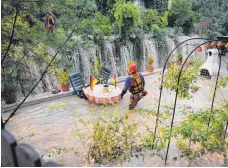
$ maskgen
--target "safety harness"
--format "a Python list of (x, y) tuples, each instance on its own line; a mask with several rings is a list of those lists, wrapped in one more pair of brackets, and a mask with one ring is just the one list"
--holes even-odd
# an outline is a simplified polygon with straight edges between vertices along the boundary
[(131, 76), (132, 80), (131, 79), (129, 91), (134, 95), (136, 95), (143, 91), (144, 89), (143, 80), (141, 76), (139, 75), (136, 77)]
[(50, 28), (48, 29), (54, 30), (55, 29), (56, 21), (55, 17), (52, 15), (50, 14), (49, 13), (46, 17), (45, 27)]

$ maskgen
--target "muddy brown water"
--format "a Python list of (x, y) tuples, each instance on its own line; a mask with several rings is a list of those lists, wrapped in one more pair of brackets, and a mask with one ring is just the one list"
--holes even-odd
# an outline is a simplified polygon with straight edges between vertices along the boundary
[[(74, 130), (75, 126), (71, 111), (76, 111), (77, 115), (82, 119), (89, 120), (95, 120), (104, 113), (115, 111), (120, 114), (126, 113), (130, 94), (128, 92), (119, 103), (111, 107), (95, 106), (90, 104), (84, 100), (78, 98), (74, 95), (37, 104), (19, 109), (17, 113), (7, 125), (5, 129), (12, 133), (20, 143), (27, 143), (34, 147), (43, 159), (43, 161), (53, 160), (60, 163), (64, 166), (104, 166), (94, 164), (93, 161), (88, 162), (86, 159), (86, 152), (78, 138), (73, 137), (75, 133)], [(176, 140), (172, 139), (168, 157), (167, 165), (164, 164), (164, 158), (165, 150), (160, 153), (162, 156), (158, 154), (153, 154), (150, 150), (143, 149), (143, 153), (145, 154), (145, 158), (133, 156), (130, 162), (125, 161), (122, 166), (184, 166), (188, 166), (188, 159), (180, 156), (182, 155), (180, 151), (176, 146)], [(210, 97), (212, 96), (212, 92), (210, 92), (214, 85), (214, 81), (210, 81), (202, 78), (196, 83), (201, 87), (199, 91), (195, 93), (194, 98), (189, 100), (178, 100), (174, 124), (176, 124), (183, 119), (182, 118), (178, 111), (181, 106), (189, 105), (193, 109), (198, 109), (204, 107), (208, 107), (211, 103)], [(159, 74), (145, 76), (146, 84), (146, 90), (150, 93), (138, 103), (137, 108), (149, 109), (155, 111), (157, 110), (157, 101), (159, 94)], [(201, 157), (194, 160), (191, 166), (223, 166), (223, 158), (222, 154), (208, 152)], [(149, 120), (144, 118), (140, 113), (131, 113), (128, 120), (129, 123), (135, 122), (138, 123), (143, 120), (154, 129), (155, 117), (150, 118)], [(174, 93), (165, 90), (162, 96), (163, 105), (174, 104)], [(228, 99), (228, 90), (226, 89), (217, 92), (216, 99), (217, 100), (224, 98), (224, 94)], [(105, 166), (121, 166), (118, 159), (116, 161)], [(79, 130), (86, 131), (86, 128), (76, 120), (78, 123)], [(1, 113), (4, 119), (8, 117), (10, 113)], [(123, 88), (124, 83), (119, 83), (117, 87)], [(65, 151), (57, 152), (61, 148), (65, 148)], [(161, 111), (164, 109), (162, 105)]]

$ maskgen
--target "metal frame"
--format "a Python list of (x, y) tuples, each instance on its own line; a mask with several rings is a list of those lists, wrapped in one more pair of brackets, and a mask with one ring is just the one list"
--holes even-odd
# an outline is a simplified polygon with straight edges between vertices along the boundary
[(161, 99), (163, 88), (164, 74), (166, 67), (167, 64), (171, 56), (176, 49), (181, 45), (188, 41), (195, 40), (208, 40), (204, 38), (191, 38), (189, 39), (188, 39), (182, 42), (175, 47), (168, 56), (164, 65), (162, 73), (162, 76), (160, 88), (160, 92), (158, 104), (158, 108), (156, 116), (157, 116), (156, 119), (155, 129), (154, 134), (152, 147), (152, 151), (154, 148), (154, 144), (156, 136), (156, 135), (158, 124), (159, 117), (158, 116), (160, 112), (160, 105)]
[[(211, 108), (211, 112), (212, 114), (214, 103), (215, 95), (217, 90), (218, 78), (220, 74), (221, 62), (221, 53), (216, 44), (217, 51), (218, 49), (219, 63), (219, 67), (217, 75), (215, 87), (212, 101)], [(211, 117), (212, 116), (209, 117), (208, 126), (210, 125)]]
[[(183, 64), (182, 65), (178, 75), (178, 82), (176, 90), (175, 100), (174, 105), (172, 117), (171, 123), (170, 134), (171, 136), (172, 132), (173, 124), (174, 120), (176, 107), (177, 97), (179, 89), (178, 88), (180, 81), (181, 74), (184, 66), (187, 61), (196, 49), (205, 44), (209, 42), (215, 41), (217, 42), (221, 40), (210, 40), (208, 41), (207, 39), (207, 41), (199, 45), (191, 51), (191, 52), (186, 58)], [(216, 81), (213, 97), (212, 101), (211, 110), (212, 112), (213, 110), (214, 101), (217, 89), (218, 79), (220, 72), (219, 74), (221, 67), (221, 55), (220, 51), (217, 46), (216, 44), (216, 47), (218, 51), (219, 55), (218, 54), (219, 58), (219, 67), (217, 76)], [(167, 161), (169, 149), (171, 138), (170, 136), (168, 143), (165, 159), (165, 163), (166, 165)], [(210, 118), (209, 116), (209, 120), (208, 124), (209, 126), (210, 120), (211, 116)], [(159, 107), (157, 108), (160, 108), (160, 103), (159, 101)], [(157, 122), (156, 124), (156, 128), (158, 126)], [(159, 111), (156, 113), (159, 114)], [(157, 114), (157, 118), (158, 120), (158, 116)], [(227, 129), (226, 127), (225, 132)], [(163, 81), (162, 82), (163, 84)], [(162, 90), (161, 91), (162, 93)], [(155, 141), (155, 138), (154, 139)]]
[[(199, 45), (195, 48), (192, 51), (186, 58), (182, 65), (178, 75), (178, 80), (176, 92), (174, 104), (172, 118), (171, 122), (170, 135), (172, 134), (173, 123), (174, 121), (176, 107), (177, 97), (179, 89), (178, 89), (179, 87), (180, 79), (183, 68), (185, 64), (194, 51), (199, 47), (209, 42), (216, 41), (220, 41), (218, 40), (209, 40), (211, 41), (207, 41)], [(167, 162), (167, 160), (169, 149), (171, 138), (170, 136), (168, 143), (166, 154), (165, 159), (165, 165)], [(219, 67), (220, 65), (221, 67), (221, 57), (219, 52), (220, 62)], [(214, 91), (213, 102), (214, 100), (216, 89)], [(216, 87), (217, 87), (217, 83), (218, 77), (217, 75), (216, 83)], [(219, 68), (218, 72), (220, 69), (220, 67)], [(213, 103), (211, 104), (213, 105)], [(212, 107), (213, 110), (213, 106)]]
[[(153, 140), (152, 149), (154, 149), (155, 142), (158, 125), (160, 109), (161, 99), (163, 88), (164, 77), (164, 73), (166, 68), (166, 66), (173, 52), (181, 45), (188, 41), (193, 40), (199, 39), (207, 41), (202, 43), (192, 50), (190, 54), (187, 56), (182, 65), (178, 75), (178, 85), (179, 87), (180, 79), (183, 68), (187, 61), (196, 49), (209, 42), (216, 41), (216, 42), (220, 41), (219, 39), (213, 40), (211, 40), (203, 38), (190, 38), (192, 39), (188, 39), (182, 42), (175, 47), (168, 56), (165, 63), (164, 68), (163, 66), (162, 76), (160, 88), (160, 92), (158, 104), (158, 108), (156, 116), (156, 122), (155, 127)], [(219, 54), (219, 67), (217, 75), (215, 87), (212, 101), (211, 108), (211, 113), (213, 110), (215, 97), (217, 89), (218, 79), (218, 78), (220, 74), (221, 64), (221, 62), (222, 50), (221, 53), (216, 44), (216, 47)], [(175, 114), (176, 106), (178, 91), (179, 91), (177, 86), (176, 92), (174, 106), (173, 111), (170, 128), (170, 135), (172, 134), (172, 131)], [(167, 161), (168, 155), (171, 138), (172, 137), (170, 137), (168, 142), (167, 151), (166, 149), (165, 163), (166, 165)], [(226, 132), (228, 128), (228, 120), (227, 122), (224, 134), (224, 139), (226, 136)], [(211, 118), (212, 117), (209, 117), (208, 126), (209, 126)]]

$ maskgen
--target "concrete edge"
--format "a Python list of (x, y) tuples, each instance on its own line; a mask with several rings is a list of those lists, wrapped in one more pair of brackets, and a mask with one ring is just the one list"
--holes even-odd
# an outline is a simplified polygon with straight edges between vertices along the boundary
[[(71, 87), (70, 90), (71, 91), (65, 92), (61, 92), (58, 94), (54, 94), (47, 97), (40, 98), (32, 100), (25, 101), (21, 106), (20, 108), (22, 108), (28, 106), (37, 104), (47, 101), (53, 100), (59, 98), (66, 97), (70, 95), (74, 95), (74, 92)], [(21, 102), (21, 101), (14, 104), (5, 106), (6, 107), (2, 106), (4, 107), (1, 106), (1, 112), (4, 113), (6, 112), (13, 111)], [(140, 72), (144, 75), (142, 76), (147, 76), (152, 75), (156, 73), (162, 71), (159, 69), (151, 73), (147, 72)], [(127, 77), (128, 76), (124, 76), (117, 78), (117, 79), (116, 83), (120, 83), (124, 82)], [(111, 84), (111, 82), (108, 82), (108, 84)]]

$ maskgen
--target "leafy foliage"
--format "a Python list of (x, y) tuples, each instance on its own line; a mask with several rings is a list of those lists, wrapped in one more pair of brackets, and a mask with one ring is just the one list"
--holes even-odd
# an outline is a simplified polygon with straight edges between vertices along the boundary
[[(189, 157), (190, 161), (196, 157), (196, 156), (201, 155), (206, 152), (205, 151), (205, 150), (209, 150), (213, 152), (221, 152), (226, 150), (226, 142), (224, 139), (224, 127), (226, 126), (227, 122), (228, 113), (227, 112), (228, 109), (227, 102), (224, 101), (211, 112), (211, 109), (202, 109), (199, 111), (192, 113), (190, 113), (184, 121), (183, 120), (177, 128), (176, 126), (177, 133), (178, 133), (180, 137), (178, 140), (178, 146), (182, 151), (182, 152), (187, 154)], [(213, 118), (212, 119), (210, 126), (208, 126), (209, 117)], [(188, 144), (184, 143), (184, 141), (189, 143)], [(188, 114), (185, 111), (184, 114)]]
[(114, 10), (114, 15), (116, 22), (117, 25), (119, 29), (121, 35), (122, 34), (129, 34), (135, 30), (140, 24), (141, 26), (142, 21), (140, 15), (141, 17), (141, 12), (139, 7), (136, 6), (129, 2), (127, 2), (124, 0), (118, 0), (115, 5)]
[[(69, 45), (62, 46), (64, 41), (66, 40), (66, 35), (69, 34), (69, 28), (71, 29), (74, 24), (73, 20), (69, 24), (65, 24), (64, 21), (70, 21), (70, 20), (63, 18), (66, 12), (69, 19), (72, 15), (72, 18), (77, 19), (77, 14), (76, 8), (84, 4), (78, 1), (77, 6), (75, 3), (63, 1), (54, 3), (47, 1), (9, 1), (2, 1), (2, 39), (2, 60), (4, 60), (2, 64), (2, 90), (9, 83), (8, 79), (11, 79), (10, 83), (15, 83), (14, 87), (19, 89), (18, 93), (23, 92), (21, 93), (25, 96), (28, 91), (34, 83), (36, 79), (35, 80), (32, 73), (29, 69), (32, 65), (36, 65), (38, 67), (38, 73), (42, 73), (42, 70), (46, 67), (50, 60), (53, 55), (50, 53), (57, 48), (61, 47), (60, 55), (62, 55), (62, 59), (60, 62), (57, 58), (54, 62), (55, 65), (61, 63), (61, 65), (65, 64), (68, 60), (65, 54), (66, 49), (72, 47), (71, 44)], [(61, 14), (61, 17), (58, 17), (58, 21), (57, 27), (55, 31), (53, 32), (46, 31), (44, 27), (43, 18), (45, 15), (47, 6), (54, 8), (54, 13), (58, 16)], [(11, 23), (15, 22), (15, 26)], [(73, 5), (75, 7), (72, 10)], [(86, 10), (89, 12), (92, 10)], [(72, 12), (70, 16), (69, 12)]]
[(70, 73), (66, 71), (57, 71), (56, 69), (55, 74), (59, 79), (60, 84), (65, 85), (69, 83), (69, 77)]
[(173, 0), (172, 2), (171, 9), (169, 11), (169, 16), (168, 18), (169, 26), (178, 28), (179, 27), (183, 27), (184, 31), (184, 32), (188, 34), (193, 26), (193, 16), (192, 5), (191, 1), (179, 0)]
[(148, 33), (152, 30), (155, 30), (156, 32), (159, 31), (164, 28), (168, 25), (168, 11), (164, 12), (164, 14), (160, 16), (159, 12), (156, 10), (147, 9), (143, 9), (142, 11), (142, 15), (143, 29), (146, 32), (144, 33)]
[(215, 0), (204, 0), (206, 1), (202, 1), (196, 5), (195, 10), (197, 14), (198, 12), (202, 19), (209, 19), (209, 23), (207, 27), (204, 29), (203, 30), (203, 34), (209, 37), (212, 37), (218, 35), (227, 35), (228, 29), (228, 19), (227, 9), (228, 5), (226, 1), (222, 0), (217, 1)]
[[(9, 83), (13, 83), (13, 87), (11, 87), (16, 89), (11, 90), (12, 95), (16, 95), (16, 90), (18, 90), (20, 85), (23, 96), (25, 93), (31, 86), (27, 86), (33, 84), (34, 78), (30, 77), (31, 72), (27, 70), (28, 68), (28, 64), (31, 64), (33, 62), (33, 58), (31, 52), (36, 45), (41, 41), (37, 39), (41, 38), (44, 35), (43, 30), (41, 32), (41, 25), (36, 18), (36, 14), (30, 14), (37, 11), (42, 7), (43, 3), (40, 1), (33, 2), (19, 1), (2, 1), (2, 63), (2, 69), (1, 73), (3, 78), (2, 79), (2, 88), (5, 93), (2, 94), (6, 95), (9, 94), (5, 88), (8, 88)], [(17, 95), (13, 97), (17, 98)]]
[(179, 61), (183, 61), (183, 56), (180, 52), (180, 54), (177, 55), (179, 56), (177, 56)]
[(97, 6), (99, 11), (104, 15), (106, 15), (110, 13), (111, 13), (112, 10), (115, 3), (115, 0), (105, 0), (107, 1), (101, 0), (95, 0)]
[(179, 66), (171, 65), (164, 77), (165, 80), (163, 84), (164, 88), (171, 89), (169, 90), (175, 91), (177, 88), (177, 86), (179, 91), (178, 93), (178, 97), (183, 99), (184, 98), (190, 99), (192, 97), (189, 92), (189, 89), (194, 88), (198, 88), (195, 84), (195, 82), (198, 78), (198, 71), (201, 64), (197, 64), (201, 61), (195, 64), (192, 61), (192, 67), (187, 67), (183, 68), (180, 79), (179, 86), (178, 88), (177, 84), (178, 86), (178, 76), (180, 71), (180, 67)]
[(154, 61), (153, 57), (149, 56), (147, 59), (148, 64), (151, 65)]
[(155, 9), (159, 11), (159, 12), (163, 12), (168, 10), (168, 0), (144, 0), (146, 8)]
[(112, 29), (109, 18), (103, 15), (99, 12), (97, 12), (94, 18), (83, 19), (81, 22), (79, 30), (82, 34), (93, 35), (96, 33), (98, 34), (109, 35), (112, 33)]
[(94, 124), (93, 142), (89, 150), (89, 154), (96, 163), (114, 162), (113, 161), (117, 158), (121, 156), (124, 160), (130, 156), (130, 152), (134, 149), (136, 144), (137, 130), (137, 126), (135, 123), (131, 124), (127, 124), (125, 121), (125, 117), (114, 116), (109, 120), (108, 120), (104, 118), (100, 118), (99, 121)]
[(223, 88), (227, 86), (228, 86), (228, 76), (227, 76), (220, 78), (218, 82), (218, 86), (216, 87), (220, 88)]
[(94, 76), (98, 76), (99, 73), (103, 65), (103, 63), (99, 61), (98, 57), (95, 57), (94, 61), (93, 59), (93, 64), (89, 65), (91, 66), (92, 73)]

